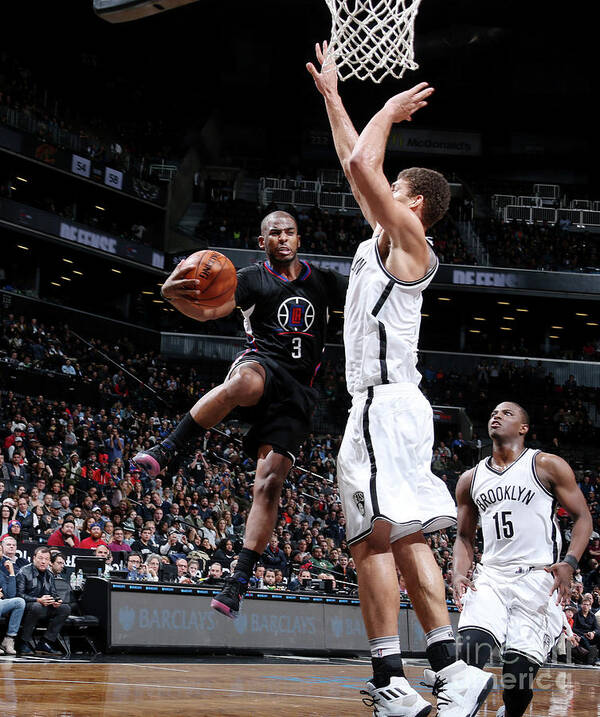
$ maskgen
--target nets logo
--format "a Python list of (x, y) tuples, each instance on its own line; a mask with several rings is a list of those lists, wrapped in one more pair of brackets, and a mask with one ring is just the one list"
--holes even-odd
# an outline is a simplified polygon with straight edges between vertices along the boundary
[(295, 296), (288, 299), (281, 304), (278, 310), (277, 315), (278, 321), (283, 330), (287, 332), (307, 332), (313, 324), (315, 316), (315, 309), (311, 302), (304, 298)]

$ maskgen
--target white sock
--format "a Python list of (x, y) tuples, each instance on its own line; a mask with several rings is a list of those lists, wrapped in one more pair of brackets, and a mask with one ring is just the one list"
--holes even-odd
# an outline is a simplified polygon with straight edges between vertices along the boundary
[(387, 636), (370, 639), (369, 644), (372, 658), (382, 658), (388, 655), (397, 654), (401, 654), (399, 635), (393, 635), (391, 636)]

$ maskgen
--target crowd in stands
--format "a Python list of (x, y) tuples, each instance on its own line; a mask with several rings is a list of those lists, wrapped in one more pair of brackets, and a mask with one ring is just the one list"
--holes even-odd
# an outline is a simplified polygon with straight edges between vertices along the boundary
[[(297, 217), (303, 253), (342, 256), (353, 256), (359, 243), (371, 237), (373, 230), (358, 213), (341, 214), (316, 207), (285, 207), (285, 209)], [(268, 212), (282, 207), (273, 205), (269, 207), (259, 207), (247, 201), (232, 199), (228, 201), (209, 202), (205, 216), (196, 227), (196, 235), (213, 245), (249, 249), (257, 249), (257, 233), (261, 220)], [(434, 239), (436, 252), (441, 263), (460, 264), (475, 264), (475, 259), (467, 251), (452, 220), (447, 218), (433, 227), (431, 232)]]
[[(34, 132), (39, 140), (102, 162), (108, 163), (115, 169), (130, 171), (143, 178), (148, 178), (149, 162), (172, 157), (174, 153), (167, 129), (161, 118), (147, 116), (145, 122), (133, 121), (129, 122), (119, 113), (107, 118), (106, 114), (87, 109), (82, 99), (75, 106), (70, 86), (47, 77), (41, 77), (40, 70), (34, 71), (22, 61), (4, 50), (0, 56), (0, 121)], [(82, 66), (86, 68), (86, 86), (94, 87), (98, 98), (111, 82), (110, 94), (116, 97), (118, 93), (128, 94), (131, 90), (125, 87), (123, 78), (110, 74), (110, 80), (97, 55), (82, 53), (79, 59)], [(130, 106), (132, 97), (128, 95), (128, 102), (122, 106)], [(135, 91), (140, 94), (139, 86)]]
[(490, 218), (483, 220), (476, 220), (475, 228), (489, 253), (491, 265), (537, 270), (587, 272), (596, 272), (600, 263), (600, 257), (596, 235), (585, 232), (568, 231), (561, 223), (553, 224), (539, 223), (531, 224), (515, 221), (507, 223), (495, 218)]
[[(129, 461), (139, 448), (151, 446), (168, 434), (181, 415), (144, 397), (125, 374), (63, 334), (32, 319), (7, 315), (2, 322), (1, 346), (13, 362), (26, 351), (33, 370), (48, 360), (65, 376), (80, 375), (97, 386), (97, 401), (91, 405), (13, 393), (2, 386), (0, 405), (0, 542), (6, 555), (16, 562), (22, 541), (35, 541), (59, 551), (72, 547), (87, 548), (106, 561), (108, 575), (115, 565), (127, 570), (131, 579), (156, 581), (166, 579), (218, 587), (224, 575), (232, 569), (241, 546), (252, 493), (254, 465), (238, 443), (243, 427), (234, 420), (206, 433), (176, 458), (163, 475), (152, 480)], [(264, 590), (327, 591), (356, 595), (356, 575), (345, 537), (345, 522), (335, 482), (335, 461), (341, 434), (309, 436), (283, 489), (276, 529), (251, 582)], [(558, 387), (535, 366), (516, 369), (505, 362), (496, 367), (481, 365), (474, 376), (460, 376), (424, 367), (423, 387), (431, 401), (468, 406), (474, 420), (484, 424), (490, 406), (505, 395), (507, 384), (518, 394), (519, 386), (527, 386), (528, 408), (533, 418), (529, 445), (567, 454), (569, 449), (583, 442), (597, 446), (598, 431), (590, 417), (590, 400), (598, 402), (599, 392), (578, 387), (573, 379)], [(126, 338), (111, 353), (160, 392), (176, 393), (186, 407), (211, 386), (191, 367), (181, 373), (152, 352), (140, 352)], [(431, 466), (453, 492), (460, 473), (480, 458), (487, 440), (475, 436), (467, 442), (459, 431), (439, 434)], [(588, 592), (600, 586), (600, 506), (597, 497), (600, 486), (600, 464), (573, 462), (573, 466), (594, 518), (594, 540), (583, 559), (577, 579)], [(429, 536), (428, 540), (446, 580), (447, 596), (451, 600), (453, 530)], [(324, 367), (323, 400), (345, 402), (343, 380), (332, 365)], [(56, 599), (42, 607), (55, 613), (57, 626), (66, 615)], [(564, 511), (558, 514), (565, 539), (569, 539), (570, 519)], [(53, 554), (34, 556), (35, 564), (51, 563)], [(474, 560), (480, 560), (482, 545), (477, 543)], [(48, 644), (41, 648), (57, 652), (56, 645)], [(400, 590), (406, 590), (399, 574)]]

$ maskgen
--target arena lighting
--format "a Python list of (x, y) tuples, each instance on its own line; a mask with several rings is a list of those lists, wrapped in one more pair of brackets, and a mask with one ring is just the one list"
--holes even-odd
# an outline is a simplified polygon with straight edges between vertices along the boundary
[(473, 319), (477, 321), (484, 321), (487, 319), (483, 317), (474, 316)]
[(502, 305), (510, 305), (510, 302), (506, 301), (497, 301), (497, 304)]
[(552, 339), (559, 339), (560, 337), (556, 335), (550, 335), (549, 338)]
[(451, 298), (447, 297), (437, 297), (439, 301), (451, 301)]
[(473, 333), (478, 334), (482, 332), (479, 330), (471, 329), (470, 328), (469, 333)]
[(551, 326), (552, 329), (562, 329), (565, 327), (556, 325), (555, 326)]
[(517, 308), (516, 311), (519, 312), (527, 312), (530, 310), (526, 308)]
[(17, 189), (17, 187), (16, 186), (12, 186), (11, 184), (10, 188), (12, 191), (16, 191)]
[(510, 321), (515, 320), (515, 317), (507, 316), (502, 316), (503, 320), (507, 320)]
[(142, 291), (142, 294), (147, 295), (152, 295), (155, 293), (152, 291)]
[(98, 16), (107, 21), (113, 23), (122, 23), (158, 14), (173, 9), (197, 2), (197, 0), (161, 0), (158, 2), (155, 0), (93, 0), (93, 7), (94, 11)]
[(576, 312), (575, 316), (586, 317), (588, 316), (588, 313), (586, 313)]
[(72, 279), (69, 277), (64, 276), (60, 276), (61, 279), (65, 281), (69, 281), (69, 283)]
[(73, 264), (74, 262), (74, 261), (67, 258), (62, 258), (62, 261), (66, 263)]
[(158, 299), (153, 299), (153, 303), (158, 303), (162, 304), (163, 302), (162, 300)]
[(586, 325), (591, 326), (597, 326), (599, 325), (598, 322), (586, 322)]
[(421, 317), (428, 317), (431, 316), (427, 313), (421, 313)]
[(121, 270), (119, 270), (115, 268), (111, 268), (111, 271), (115, 273), (120, 274), (122, 273)]
[(17, 247), (23, 250), (29, 251), (30, 249), (29, 247), (24, 245), (18, 244)]
[(73, 273), (80, 276), (83, 276), (83, 272), (77, 270), (73, 270)]
[(51, 285), (59, 287), (61, 286), (61, 284), (57, 282), (52, 281), (51, 283), (50, 281)]
[(95, 205), (95, 208), (101, 211), (105, 211), (105, 208), (101, 206), (97, 205)]
[(29, 180), (25, 178), (19, 176), (15, 176), (16, 180), (26, 183), (28, 183)]
[(506, 331), (510, 331), (513, 329), (510, 327), (500, 327), (500, 330)]

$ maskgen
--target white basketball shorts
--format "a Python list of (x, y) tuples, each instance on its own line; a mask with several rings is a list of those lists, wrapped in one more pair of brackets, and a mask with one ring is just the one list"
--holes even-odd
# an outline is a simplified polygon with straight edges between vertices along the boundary
[(512, 651), (523, 654), (538, 664), (543, 664), (549, 652), (562, 631), (562, 609), (556, 605), (556, 594), (549, 596), (554, 580), (553, 576), (540, 568), (521, 567), (514, 565), (504, 567), (478, 566), (474, 578), (476, 591), (468, 589), (463, 599), (463, 609), (459, 618), (458, 631), (475, 628), (489, 632), (502, 652)]
[(433, 418), (431, 406), (416, 385), (409, 382), (376, 386), (354, 396), (337, 463), (338, 482), (347, 524), (347, 541), (350, 546), (370, 534), (377, 519), (392, 523), (391, 542), (421, 530), (431, 532), (456, 524), (456, 506), (444, 482), (431, 472), (433, 439)]

